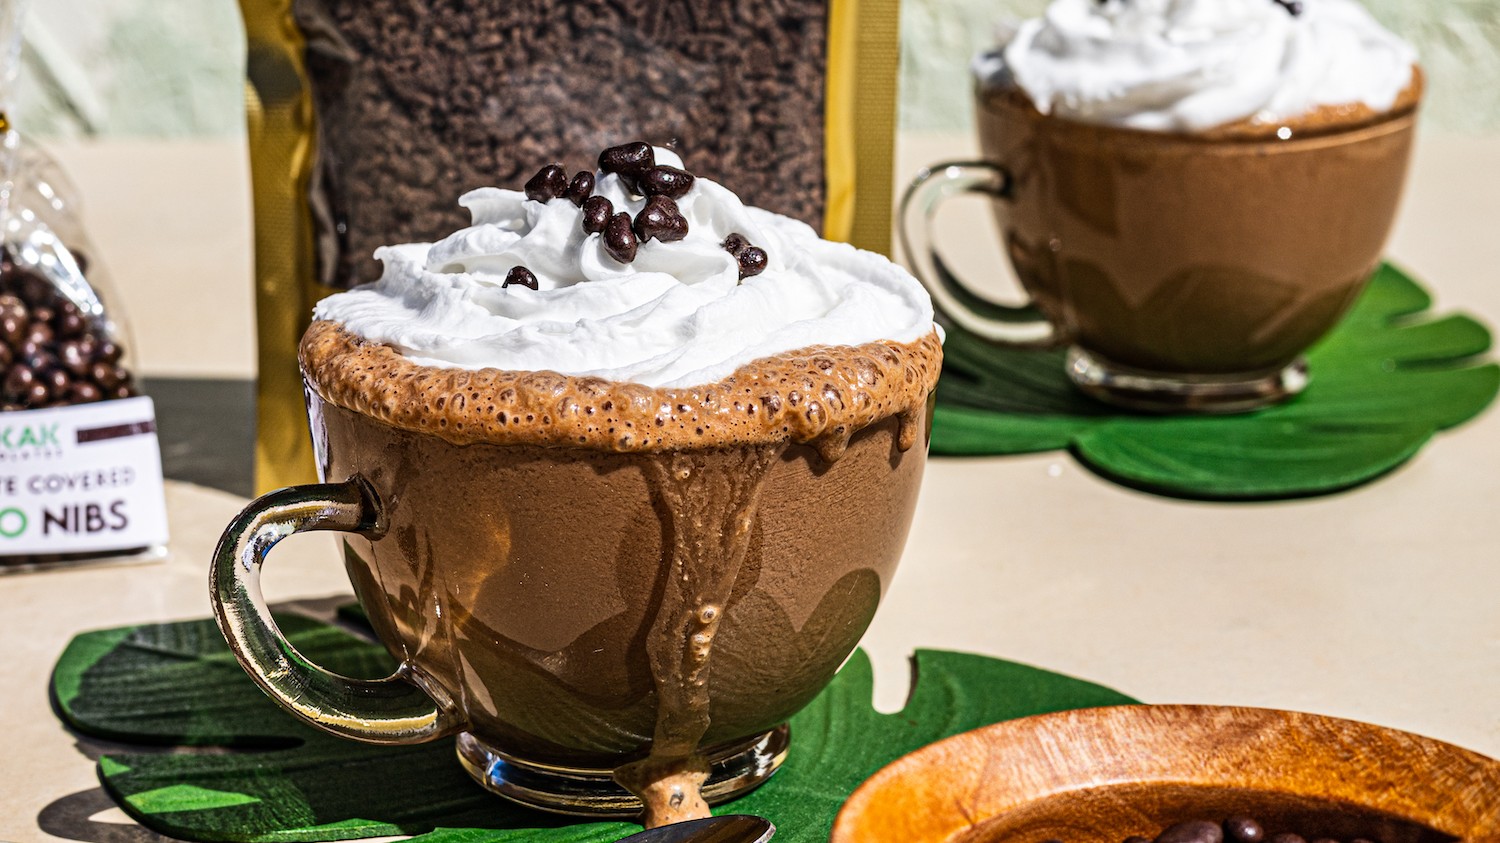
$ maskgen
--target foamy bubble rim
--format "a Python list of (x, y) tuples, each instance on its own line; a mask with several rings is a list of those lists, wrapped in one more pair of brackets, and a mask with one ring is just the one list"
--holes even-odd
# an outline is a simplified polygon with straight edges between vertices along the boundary
[(912, 343), (881, 341), (855, 346), (814, 346), (758, 360), (713, 383), (689, 387), (656, 387), (541, 371), (425, 367), (406, 358), (389, 345), (366, 341), (332, 321), (318, 320), (303, 337), (299, 357), (308, 386), (323, 400), (403, 429), (434, 435), (456, 444), (533, 445), (633, 452), (794, 443), (812, 445), (828, 460), (836, 459), (856, 432), (889, 418), (899, 419), (898, 446), (903, 451), (914, 445), (941, 369), (941, 340), (935, 330)]
[[(386, 266), (379, 282), (325, 298), (315, 309), (315, 318), (335, 322), (363, 340), (388, 345), (413, 363), (427, 367), (549, 372), (657, 387), (683, 387), (715, 383), (754, 361), (813, 346), (856, 346), (878, 341), (912, 343), (934, 331), (932, 305), (926, 292), (909, 273), (879, 255), (819, 238), (810, 226), (742, 204), (730, 190), (701, 177), (677, 203), (690, 228), (681, 242), (643, 242), (633, 263), (619, 263), (606, 252), (601, 235), (582, 231), (579, 208), (566, 198), (535, 202), (516, 191), (482, 187), (459, 199), (472, 214), (472, 225), (438, 242), (385, 247), (376, 253)], [(740, 282), (736, 259), (721, 247), (730, 233), (740, 233), (769, 254), (765, 272)], [(633, 217), (644, 204), (614, 174), (596, 173), (596, 193)], [(537, 276), (539, 289), (502, 286), (507, 272), (522, 264)], [(679, 166), (683, 163), (668, 150), (656, 149), (657, 163)]]
[(1001, 34), (1001, 47), (977, 56), (973, 67), (980, 85), (1016, 84), (1041, 112), (1086, 122), (1157, 131), (1198, 132), (1243, 121), (1271, 125), (1300, 118), (1326, 107), (1358, 105), (1380, 114), (1392, 109), (1415, 81), (1416, 49), (1382, 26), (1356, 0), (1302, 0), (1298, 16), (1270, 0), (1054, 0), (1041, 18), (1027, 20)]

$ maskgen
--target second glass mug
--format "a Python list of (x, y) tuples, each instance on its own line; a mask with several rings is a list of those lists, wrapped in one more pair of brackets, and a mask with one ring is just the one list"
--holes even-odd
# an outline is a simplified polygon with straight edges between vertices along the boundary
[[(951, 323), (991, 342), (1018, 347), (1069, 345), (1066, 375), (1081, 390), (1106, 402), (1150, 412), (1241, 412), (1272, 404), (1302, 391), (1310, 377), (1303, 353), (1332, 328), (1357, 297), (1377, 265), (1399, 205), (1413, 142), (1416, 104), (1351, 126), (1311, 134), (1246, 138), (1169, 134), (1088, 124), (1041, 114), (1016, 90), (977, 90), (976, 109), (982, 160), (936, 164), (920, 173), (902, 199), (900, 230), (908, 261)], [(937, 255), (932, 230), (935, 211), (945, 199), (967, 192), (990, 196), (1004, 250), (1031, 303), (1024, 307), (1005, 307), (967, 289)]]

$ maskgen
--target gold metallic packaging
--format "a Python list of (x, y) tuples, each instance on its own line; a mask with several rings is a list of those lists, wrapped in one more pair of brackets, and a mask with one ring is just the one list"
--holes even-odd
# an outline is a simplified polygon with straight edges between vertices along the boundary
[[(339, 27), (366, 8), (372, 16), (392, 3), (342, 4), (331, 14), (325, 0), (240, 0), (248, 38), (246, 99), (254, 201), (259, 380), (256, 485), (263, 490), (311, 481), (315, 476), (295, 349), (317, 299), (367, 277), (352, 277), (346, 266), (367, 256), (348, 248), (350, 220), (330, 206), (350, 191), (323, 132), (334, 131), (318, 109), (347, 82), (344, 69), (376, 56), (381, 83), (399, 96), (403, 84), (431, 84), (431, 68), (366, 52)], [(778, 62), (820, 62), (822, 67), (801, 68), (822, 85), (822, 125), (806, 128), (787, 121), (751, 141), (778, 156), (788, 136), (800, 142), (821, 135), (822, 196), (800, 197), (804, 220), (821, 223), (824, 236), (883, 253), (889, 253), (898, 60), (899, 0), (802, 0), (801, 9), (813, 8), (819, 25), (803, 29), (823, 38), (822, 50), (782, 51), (771, 57)], [(763, 21), (797, 5), (734, 0), (705, 5), (681, 0), (643, 0), (608, 12), (624, 16), (614, 23), (628, 57), (660, 60), (673, 72), (703, 79), (701, 107), (720, 117), (739, 104), (712, 98), (721, 80), (752, 73), (739, 53), (688, 59), (654, 43), (651, 33), (672, 30), (678, 40), (708, 15)], [(538, 23), (557, 26), (560, 15), (577, 27), (587, 4), (561, 2), (533, 13), (503, 0), (473, 0), (461, 4), (477, 25), (459, 30), (417, 12), (421, 28), (382, 33), (385, 37), (444, 39), (461, 61), (467, 46), (501, 21), (502, 34), (519, 32), (527, 14), (548, 18)], [(686, 163), (745, 194), (747, 201), (776, 209), (775, 198), (737, 184), (730, 162), (721, 175), (692, 154), (695, 145), (735, 144), (739, 137), (693, 137), (691, 120), (682, 123)], [(504, 119), (522, 120), (538, 105), (536, 81), (520, 96), (522, 82), (501, 76), (484, 102)], [(452, 227), (409, 225), (403, 230), (357, 232), (365, 243), (437, 239)], [(633, 140), (632, 112), (621, 117), (618, 136), (579, 138), (580, 132), (559, 129), (578, 150)], [(606, 86), (619, 80), (573, 77), (561, 89), (573, 108), (589, 86)], [(345, 111), (338, 118), (344, 131), (355, 121), (377, 121), (380, 114)], [(527, 44), (490, 41), (485, 49), (526, 50)], [(485, 183), (518, 188), (521, 181), (499, 176)], [(434, 186), (456, 210), (457, 193)], [(399, 154), (420, 159), (425, 150), (418, 145)], [(648, 115), (657, 104), (645, 102), (640, 112)], [(566, 149), (540, 153), (562, 157)], [(531, 161), (533, 169), (554, 159)]]

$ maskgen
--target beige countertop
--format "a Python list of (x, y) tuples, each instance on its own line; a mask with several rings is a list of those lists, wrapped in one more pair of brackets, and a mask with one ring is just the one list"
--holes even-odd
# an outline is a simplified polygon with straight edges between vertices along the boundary
[[(899, 708), (907, 682), (906, 657), (914, 647), (972, 650), (1078, 675), (1153, 702), (1230, 703), (1306, 710), (1398, 726), (1500, 757), (1500, 518), (1500, 413), (1493, 412), (1438, 438), (1406, 466), (1368, 486), (1328, 498), (1247, 505), (1185, 503), (1149, 496), (1101, 481), (1063, 454), (932, 461), (902, 567), (864, 643), (875, 661), (878, 705)], [(69, 637), (83, 629), (208, 615), (206, 565), (219, 531), (243, 502), (228, 495), (174, 483), (168, 492), (173, 534), (171, 557), (162, 563), (0, 577), (0, 647), (10, 688), (0, 706), (15, 735), (0, 766), (0, 840), (103, 839), (101, 824), (125, 821), (97, 790), (91, 744), (61, 728), (47, 705), (47, 674)], [(250, 372), (246, 225), (240, 189), (221, 171), (233, 157), (232, 145), (189, 152), (161, 145), (132, 149), (78, 148), (63, 156), (88, 195), (100, 245), (130, 306), (147, 373), (242, 375)], [(1500, 323), (1500, 140), (1429, 136), (1422, 140), (1410, 190), (1390, 252), (1434, 289), (1440, 309), (1461, 309)], [(330, 539), (300, 536), (279, 551), (265, 578), (272, 599), (322, 598), (348, 591)], [(117, 218), (135, 199), (88, 183), (88, 174), (116, 171), (123, 155), (139, 166), (112, 184), (151, 184), (149, 173), (175, 173), (179, 200), (149, 199), (163, 229), (204, 238), (190, 247), (145, 255), (133, 242), (149, 224)], [(957, 250), (960, 267), (995, 272), (987, 217), (959, 207), (943, 237)], [(972, 153), (961, 138), (905, 138), (897, 178), (908, 178), (921, 163)], [(199, 190), (200, 176), (228, 186), (219, 195)], [(170, 303), (193, 283), (189, 307)]]

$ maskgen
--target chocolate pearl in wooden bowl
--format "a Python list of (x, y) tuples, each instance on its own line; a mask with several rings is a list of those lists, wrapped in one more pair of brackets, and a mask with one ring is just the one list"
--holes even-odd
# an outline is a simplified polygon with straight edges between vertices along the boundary
[(1226, 843), (1260, 843), (1264, 838), (1264, 829), (1257, 821), (1252, 818), (1244, 816), (1237, 816), (1225, 819), (1222, 825)]
[(1155, 843), (1223, 843), (1224, 835), (1221, 826), (1217, 823), (1204, 820), (1194, 820), (1175, 824), (1164, 831), (1155, 839)]

